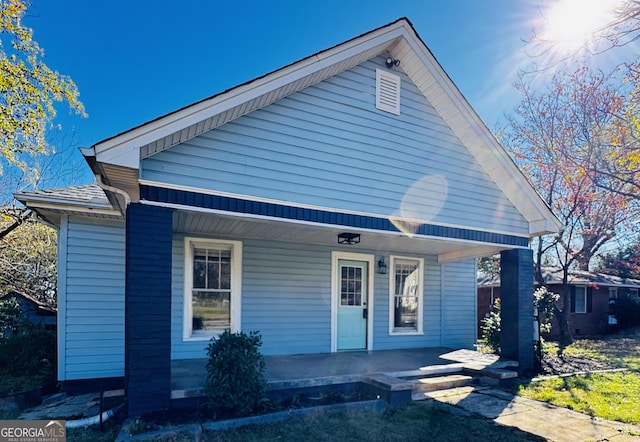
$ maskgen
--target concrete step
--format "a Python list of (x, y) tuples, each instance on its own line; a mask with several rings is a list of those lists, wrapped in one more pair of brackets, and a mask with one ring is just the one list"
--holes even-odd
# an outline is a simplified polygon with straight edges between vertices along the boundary
[(511, 370), (503, 368), (486, 367), (480, 366), (468, 365), (464, 367), (463, 372), (471, 375), (475, 375), (484, 376), (501, 380), (510, 379), (518, 377), (518, 374), (516, 370)]
[(451, 374), (451, 375), (431, 377), (418, 379), (410, 381), (414, 384), (413, 391), (414, 393), (421, 392), (439, 390), (447, 389), (465, 386), (469, 384), (473, 381), (473, 377), (471, 376), (459, 374)]

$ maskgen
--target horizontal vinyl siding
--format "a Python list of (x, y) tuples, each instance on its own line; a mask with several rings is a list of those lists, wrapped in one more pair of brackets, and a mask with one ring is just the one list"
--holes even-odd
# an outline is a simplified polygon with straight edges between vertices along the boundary
[(402, 76), (401, 115), (397, 116), (375, 109), (375, 69), (384, 63), (382, 58), (377, 58), (233, 121), (205, 134), (142, 161), (141, 177), (149, 180), (303, 204), (383, 215), (402, 215), (401, 201), (409, 189), (428, 175), (439, 175), (446, 179), (447, 193), (443, 207), (439, 208), (438, 198), (430, 198), (435, 189), (425, 188), (418, 192), (419, 200), (413, 206), (425, 221), (523, 233), (527, 233), (527, 223), (462, 145), (415, 86), (399, 68), (394, 71)]
[[(352, 252), (354, 249), (254, 240), (244, 240), (243, 245), (242, 286), (242, 332), (259, 331), (263, 339), (262, 353), (266, 355), (280, 354), (326, 353), (331, 351), (331, 252), (338, 250)], [(440, 290), (441, 271), (435, 257), (426, 255), (425, 260), (424, 335), (416, 336), (389, 336), (389, 275), (374, 274), (373, 350), (398, 348), (436, 347), (441, 345), (440, 310), (441, 301)], [(173, 247), (172, 303), (172, 359), (205, 358), (207, 341), (183, 341), (184, 253), (184, 235), (175, 233)], [(358, 253), (371, 254), (379, 258), (374, 251), (357, 249)], [(468, 321), (472, 322), (476, 312), (471, 312)]]
[(107, 377), (124, 376), (124, 309), (125, 287), (125, 231), (123, 222), (103, 221), (99, 222), (78, 218), (69, 218), (67, 233), (66, 290), (64, 355), (65, 380)]
[(476, 272), (476, 260), (465, 260), (442, 265), (443, 287), (442, 297), (443, 301), (443, 345), (452, 348), (472, 348), (476, 341), (476, 315), (477, 303)]

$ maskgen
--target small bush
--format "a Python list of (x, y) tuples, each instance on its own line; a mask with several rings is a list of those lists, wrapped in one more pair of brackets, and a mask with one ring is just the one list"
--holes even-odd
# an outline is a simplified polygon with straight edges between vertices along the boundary
[(559, 294), (549, 291), (547, 287), (540, 287), (534, 291), (534, 305), (538, 310), (538, 318), (540, 325), (540, 331), (543, 333), (550, 333), (551, 329), (552, 320), (554, 313), (554, 307), (560, 297)]
[(615, 305), (612, 306), (612, 310), (617, 320), (617, 325), (620, 330), (628, 329), (633, 327), (640, 326), (640, 298), (634, 295), (628, 294), (619, 296), (616, 300)]
[(24, 389), (26, 381), (33, 386), (42, 386), (45, 392), (50, 392), (55, 389), (56, 381), (56, 368), (57, 354), (56, 337), (52, 333), (39, 329), (34, 328), (28, 332), (10, 337), (0, 344), (0, 370), (3, 374), (4, 379), (2, 385), (4, 391)]
[(208, 399), (208, 405), (215, 417), (225, 416), (234, 417), (240, 417), (249, 415), (259, 410), (262, 404), (266, 399), (266, 380), (264, 376), (265, 362), (259, 350), (262, 344), (261, 335), (257, 332), (252, 332), (248, 335), (242, 332), (232, 333), (227, 330), (223, 334), (211, 340), (207, 349), (209, 359), (207, 365), (207, 377), (205, 385), (205, 393)]
[(483, 319), (481, 328), (482, 332), (482, 337), (485, 342), (486, 347), (490, 349), (494, 353), (498, 354), (500, 351), (500, 333), (501, 329), (500, 306), (500, 299), (496, 299), (488, 315)]

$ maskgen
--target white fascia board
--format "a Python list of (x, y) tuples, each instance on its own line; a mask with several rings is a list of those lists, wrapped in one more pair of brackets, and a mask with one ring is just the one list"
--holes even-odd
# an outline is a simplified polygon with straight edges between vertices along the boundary
[[(561, 228), (562, 224), (546, 205), (503, 148), (497, 141), (483, 122), (432, 55), (419, 40), (412, 32), (412, 38), (407, 38), (407, 42), (413, 51), (427, 67), (441, 89), (445, 92), (449, 102), (444, 104), (445, 109), (438, 103), (433, 103), (439, 112), (451, 127), (454, 132), (467, 147), (498, 185), (530, 223), (534, 223), (536, 219), (544, 218), (545, 228), (541, 230), (531, 227), (529, 231), (532, 235), (535, 231), (556, 232)], [(487, 168), (487, 161), (481, 161), (482, 153), (480, 149), (493, 153), (491, 163), (493, 167)], [(500, 177), (506, 175), (515, 181), (518, 185), (505, 187), (501, 185)], [(453, 118), (449, 115), (456, 115), (460, 118)]]
[(237, 87), (221, 94), (192, 105), (94, 145), (97, 161), (138, 169), (140, 158), (140, 147), (177, 132), (192, 125), (275, 90), (323, 69), (377, 46), (388, 42), (390, 44), (398, 37), (407, 35), (405, 22), (401, 21), (388, 28), (383, 28), (332, 48), (302, 60), (266, 76)]

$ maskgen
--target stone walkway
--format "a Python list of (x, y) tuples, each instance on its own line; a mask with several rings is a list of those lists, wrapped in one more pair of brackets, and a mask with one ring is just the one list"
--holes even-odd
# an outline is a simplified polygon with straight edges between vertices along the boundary
[(512, 395), (501, 390), (485, 387), (461, 387), (453, 389), (443, 390), (424, 393), (424, 399), (430, 399), (442, 404), (451, 405), (470, 413), (478, 414), (494, 421), (499, 424), (518, 428), (523, 431), (540, 436), (550, 441), (561, 442), (600, 441), (640, 441), (640, 426), (594, 418), (587, 415), (541, 402)]

